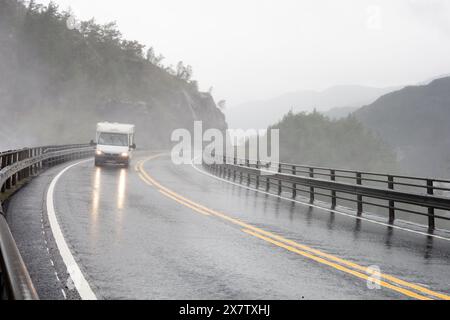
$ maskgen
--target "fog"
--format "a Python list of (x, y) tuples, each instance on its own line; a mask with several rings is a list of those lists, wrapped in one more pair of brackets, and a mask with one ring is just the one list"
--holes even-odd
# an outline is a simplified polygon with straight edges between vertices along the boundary
[[(80, 1), (56, 0), (59, 9), (34, 5), (27, 9), (19, 0), (3, 0), (0, 5), (0, 109), (2, 118), (8, 120), (0, 128), (0, 148), (69, 143), (84, 143), (93, 138), (96, 122), (113, 121), (137, 124), (137, 145), (150, 149), (168, 149), (172, 131), (179, 128), (192, 129), (194, 121), (202, 120), (205, 128), (245, 128), (263, 129), (275, 125), (280, 128), (282, 149), (286, 150), (284, 159), (326, 166), (344, 165), (370, 170), (396, 168), (398, 158), (405, 163), (418, 163), (409, 171), (418, 174), (449, 175), (447, 155), (440, 151), (446, 149), (447, 126), (433, 124), (448, 117), (450, 82), (443, 80), (430, 87), (397, 92), (409, 85), (426, 84), (450, 71), (450, 4), (441, 0), (345, 1), (215, 1), (198, 0), (140, 1)], [(396, 141), (397, 136), (412, 137), (410, 121), (404, 122), (408, 113), (418, 123), (413, 129), (422, 139)], [(328, 115), (344, 120), (335, 122), (318, 114), (296, 114), (314, 109), (323, 112), (333, 109)], [(381, 96), (384, 100), (361, 114), (357, 110), (364, 106), (374, 104)], [(377, 125), (380, 119), (390, 124), (384, 129)], [(302, 157), (302, 152), (310, 146), (309, 158)], [(370, 156), (374, 163), (369, 167), (367, 158), (356, 155)], [(353, 111), (358, 119), (344, 119)], [(48, 6), (49, 1), (41, 0), (36, 2)], [(429, 145), (437, 145), (432, 151), (426, 151)], [(434, 162), (426, 154), (432, 154)]]
[(166, 65), (157, 62), (155, 57), (147, 54), (140, 43), (128, 40), (114, 24), (101, 25), (92, 21), (83, 21), (74, 29), (70, 23), (70, 14), (52, 6), (44, 7), (35, 4), (28, 7), (18, 0), (5, 0), (0, 2), (0, 116), (4, 122), (0, 128), (0, 149), (18, 148), (29, 146), (56, 144), (86, 143), (95, 137), (96, 122), (106, 121), (137, 124), (137, 142), (141, 148), (161, 148), (169, 146), (171, 133), (176, 128), (191, 128), (195, 119), (203, 119), (205, 128), (211, 126), (222, 130), (226, 127), (224, 116), (215, 105), (211, 95), (200, 92), (189, 66), (179, 63), (176, 69), (168, 69)]
[[(300, 90), (322, 90), (335, 85), (363, 85), (379, 87), (396, 86), (420, 82), (437, 75), (450, 72), (450, 3), (445, 0), (302, 0), (248, 0), (244, 1), (194, 0), (138, 0), (118, 1), (96, 0), (55, 0), (63, 8), (71, 7), (75, 15), (83, 20), (94, 17), (101, 22), (116, 21), (126, 37), (153, 46), (166, 57), (167, 64), (175, 64), (181, 59), (193, 66), (196, 79), (200, 81), (200, 89), (207, 90), (213, 85), (215, 99), (227, 99), (229, 109), (249, 100), (268, 99), (288, 92)], [(50, 1), (38, 0), (44, 4)]]

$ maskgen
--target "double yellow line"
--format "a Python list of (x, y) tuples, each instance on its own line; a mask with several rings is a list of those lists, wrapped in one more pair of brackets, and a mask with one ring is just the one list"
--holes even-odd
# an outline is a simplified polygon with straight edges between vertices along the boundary
[(257, 227), (251, 225), (217, 211), (211, 209), (184, 197), (165, 187), (150, 176), (144, 169), (144, 163), (159, 157), (163, 154), (159, 154), (146, 159), (139, 162), (135, 168), (139, 173), (140, 178), (148, 184), (158, 189), (160, 193), (178, 203), (206, 216), (214, 216), (227, 221), (242, 228), (242, 231), (247, 234), (314, 261), (364, 280), (374, 282), (385, 288), (387, 288), (412, 298), (423, 300), (428, 300), (439, 299), (450, 300), (450, 296), (445, 294), (439, 293), (413, 283), (408, 282), (387, 274), (375, 274), (378, 280), (374, 279), (374, 275), (371, 268), (362, 266), (352, 262), (318, 250), (285, 238)]

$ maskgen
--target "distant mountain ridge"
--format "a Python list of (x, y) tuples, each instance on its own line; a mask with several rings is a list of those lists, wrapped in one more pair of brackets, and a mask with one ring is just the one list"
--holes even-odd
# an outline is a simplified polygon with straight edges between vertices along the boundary
[(411, 173), (441, 177), (450, 177), (450, 76), (432, 81), (428, 85), (408, 86), (401, 90), (384, 95), (375, 102), (360, 109), (353, 113), (355, 117), (397, 150), (401, 166)]
[(242, 104), (238, 106), (229, 108), (226, 112), (227, 120), (230, 128), (257, 129), (263, 129), (280, 120), (285, 114), (291, 110), (295, 112), (318, 110), (316, 111), (326, 111), (333, 108), (340, 107), (358, 107), (372, 103), (381, 96), (387, 93), (397, 90), (399, 87), (377, 88), (354, 85), (341, 85), (332, 87), (320, 92), (308, 90), (287, 93), (268, 100), (253, 101)]

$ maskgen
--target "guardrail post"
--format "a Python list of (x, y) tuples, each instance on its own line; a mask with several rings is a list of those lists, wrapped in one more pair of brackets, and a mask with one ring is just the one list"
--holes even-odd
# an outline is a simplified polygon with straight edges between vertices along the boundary
[[(250, 186), (250, 182), (251, 176), (249, 172), (247, 175), (247, 186)], [(248, 169), (250, 167), (250, 163), (249, 159), (246, 159), (245, 164)]]
[[(297, 196), (297, 184), (295, 183), (294, 182), (293, 187), (292, 197), (294, 200)], [(292, 174), (295, 175), (297, 174), (296, 170), (296, 166), (294, 164), (292, 167)]]
[[(16, 178), (16, 184), (21, 182), (20, 181), (24, 178), (24, 170), (21, 170), (17, 173)], [(17, 158), (17, 162), (19, 162), (23, 160), (24, 158), (24, 150), (20, 150), (22, 151), (18, 152)]]
[[(389, 201), (389, 224), (393, 224), (395, 220), (395, 202), (393, 201)], [(388, 187), (390, 190), (394, 190), (394, 177), (389, 175), (388, 178)]]
[[(282, 193), (282, 181), (280, 180), (278, 180), (278, 195), (281, 195)], [(282, 173), (282, 165), (281, 162), (278, 166), (278, 173)]]
[[(6, 165), (5, 165), (6, 167), (12, 164), (12, 154), (8, 154), (10, 155), (6, 155)], [(11, 179), (12, 179), (11, 177), (7, 179), (5, 184), (4, 189), (5, 191), (11, 188)]]
[[(435, 230), (435, 211), (433, 207), (428, 207), (428, 218), (429, 230), (431, 231)], [(434, 195), (434, 189), (433, 180), (428, 179), (427, 182), (427, 194), (430, 195)]]
[[(35, 174), (39, 174), (37, 173), (41, 170), (42, 164), (42, 162), (38, 162), (35, 167)], [(41, 148), (35, 148), (35, 151), (34, 156), (39, 156), (41, 154), (40, 149)]]
[[(22, 180), (23, 176), (23, 170), (19, 170), (21, 171), (18, 171), (16, 175), (15, 174), (16, 180), (16, 184)], [(17, 161), (15, 162), (20, 162), (23, 158), (23, 150), (22, 150), (17, 153)]]
[[(332, 209), (335, 209), (337, 204), (336, 191), (334, 190), (331, 191)], [(330, 171), (330, 175), (331, 181), (336, 181), (336, 175), (335, 170), (331, 169)]]
[[(360, 216), (362, 215), (363, 209), (363, 198), (361, 195), (357, 195), (357, 215)], [(356, 173), (356, 181), (357, 185), (362, 185), (362, 176), (360, 172)]]
[[(34, 166), (29, 166), (26, 171), (26, 178), (29, 178), (32, 174), (32, 167)], [(28, 159), (32, 158), (32, 149), (28, 149), (27, 151), (26, 158)]]
[(235, 167), (233, 169), (233, 180), (235, 183), (236, 179), (236, 173), (237, 159), (238, 158), (234, 157), (233, 162)]
[[(256, 189), (259, 189), (260, 183), (260, 174), (257, 174), (256, 179)], [(257, 160), (256, 167), (256, 169), (260, 169), (260, 160)]]
[[(35, 171), (36, 165), (32, 165), (30, 168), (30, 172), (29, 173), (31, 178), (34, 175)], [(31, 149), (30, 149), (29, 153), (29, 157), (32, 158), (35, 156), (35, 149), (33, 148)]]
[[(17, 179), (17, 173), (15, 174), (11, 177), (11, 187), (14, 187), (16, 185)], [(11, 164), (13, 164), (17, 162), (18, 161), (19, 153), (17, 152), (12, 155), (12, 160)]]
[[(315, 189), (314, 187), (310, 187), (310, 203), (313, 203), (315, 200)], [(309, 173), (310, 171), (309, 176), (310, 178), (314, 178), (314, 168), (309, 168)]]
[[(41, 161), (37, 164), (36, 168), (38, 173), (39, 172), (42, 170), (43, 164), (42, 166), (42, 161)], [(42, 148), (36, 148), (36, 154), (34, 155), (39, 155), (39, 157), (42, 153)]]

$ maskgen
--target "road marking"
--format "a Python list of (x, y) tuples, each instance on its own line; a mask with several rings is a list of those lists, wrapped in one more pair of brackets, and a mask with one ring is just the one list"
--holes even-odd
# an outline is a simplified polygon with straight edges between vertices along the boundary
[[(333, 209), (321, 206), (307, 202), (300, 201), (296, 199), (286, 197), (268, 192), (258, 189), (247, 186), (216, 176), (198, 168), (194, 163), (195, 159), (191, 160), (191, 166), (198, 172), (202, 174), (220, 181), (240, 187), (249, 190), (284, 200), (304, 205), (309, 207), (318, 209), (324, 211), (328, 213), (332, 212), (350, 218), (368, 222), (394, 229), (397, 229), (403, 231), (422, 235), (446, 241), (450, 241), (450, 238), (445, 237), (406, 228), (394, 225), (359, 216), (347, 213)], [(426, 228), (425, 226), (418, 224), (414, 224), (422, 228)]]
[(98, 300), (84, 276), (74, 258), (66, 242), (57, 219), (54, 204), (54, 192), (56, 184), (63, 174), (72, 168), (80, 164), (91, 160), (84, 160), (68, 166), (59, 173), (52, 181), (48, 189), (46, 202), (47, 206), (47, 213), (53, 235), (59, 251), (67, 270), (80, 296), (84, 300)]
[[(359, 278), (366, 280), (371, 280), (369, 276), (353, 270), (347, 268), (335, 263), (329, 261), (325, 259), (308, 253), (287, 245), (283, 243), (264, 236), (249, 230), (244, 229), (243, 232), (253, 236), (287, 250), (298, 254), (322, 264), (324, 264)], [(379, 281), (380, 285), (408, 296), (421, 300), (433, 300), (429, 298), (418, 294), (409, 290), (398, 287), (391, 284), (383, 281)]]
[(211, 216), (210, 215), (209, 213), (199, 209), (184, 202), (171, 195), (163, 190), (159, 190), (159, 192), (177, 202), (192, 209), (193, 210), (207, 216)]
[[(293, 252), (300, 251), (306, 254), (301, 254), (307, 258), (314, 257), (313, 260), (319, 262), (326, 261), (326, 265), (347, 273), (351, 274), (360, 278), (367, 279), (368, 277), (357, 271), (344, 267), (343, 265), (360, 271), (367, 272), (368, 268), (332, 255), (293, 241), (251, 225), (204, 206), (184, 197), (165, 187), (155, 180), (145, 171), (143, 167), (145, 163), (160, 156), (157, 155), (140, 162), (138, 166), (138, 170), (142, 177), (150, 182), (155, 186), (160, 189), (160, 192), (180, 203), (190, 208), (194, 207), (196, 211), (200, 210), (209, 213), (214, 216), (218, 217), (244, 228), (245, 232), (252, 235)], [(427, 295), (442, 299), (450, 300), (450, 296), (430, 290), (413, 283), (408, 282), (387, 274), (380, 274), (380, 277), (399, 285), (413, 289)], [(406, 295), (413, 298), (422, 299), (430, 299), (409, 290), (399, 287), (393, 285), (382, 280), (380, 285)], [(328, 260), (332, 260), (340, 264), (334, 263)], [(347, 272), (349, 270), (352, 272)]]

